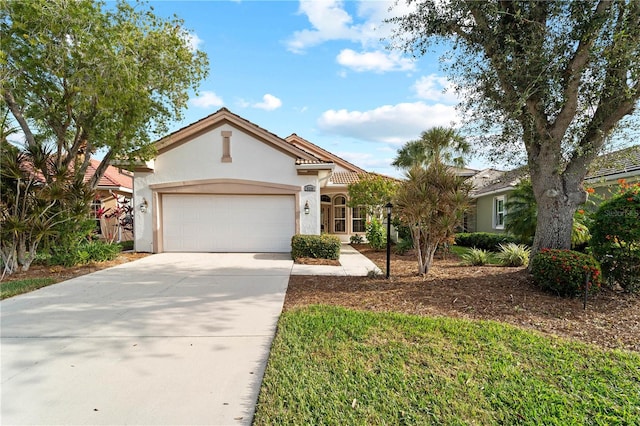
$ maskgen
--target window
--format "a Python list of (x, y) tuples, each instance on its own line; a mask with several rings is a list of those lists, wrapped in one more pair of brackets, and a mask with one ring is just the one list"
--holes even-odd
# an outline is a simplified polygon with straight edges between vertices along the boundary
[(327, 195), (321, 195), (321, 202), (324, 203), (330, 203), (331, 201), (330, 197)]
[(493, 227), (496, 229), (504, 229), (504, 223), (506, 212), (504, 204), (505, 204), (505, 196), (498, 196), (494, 198), (493, 211), (494, 212), (493, 217)]
[(92, 202), (91, 207), (91, 215), (95, 221), (95, 233), (98, 235), (102, 235), (101, 218), (104, 212), (102, 206), (101, 200), (97, 199)]
[(346, 233), (346, 198), (343, 196), (336, 196), (333, 201), (333, 207), (334, 213), (333, 217), (334, 227), (334, 232), (339, 233)]
[(365, 206), (357, 206), (352, 209), (352, 232), (365, 232), (366, 210)]

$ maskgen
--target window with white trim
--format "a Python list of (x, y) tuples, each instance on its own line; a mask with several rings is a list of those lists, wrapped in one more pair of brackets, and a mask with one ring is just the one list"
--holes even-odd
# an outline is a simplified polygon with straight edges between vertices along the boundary
[(340, 195), (333, 198), (333, 213), (334, 233), (346, 233), (346, 197)]
[(104, 212), (102, 207), (102, 203), (100, 199), (95, 199), (91, 205), (91, 215), (95, 221), (95, 233), (98, 235), (102, 235), (101, 218)]
[(366, 206), (357, 206), (352, 209), (352, 232), (365, 232), (366, 212)]
[(494, 197), (493, 208), (493, 229), (504, 229), (504, 225), (506, 213), (505, 204), (505, 196), (503, 195)]

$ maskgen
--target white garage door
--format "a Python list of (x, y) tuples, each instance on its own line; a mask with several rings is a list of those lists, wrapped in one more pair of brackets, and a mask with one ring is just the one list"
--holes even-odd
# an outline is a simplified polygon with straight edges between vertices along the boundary
[(295, 197), (286, 195), (199, 195), (165, 194), (162, 199), (163, 207), (163, 237), (164, 251), (172, 252), (289, 252), (291, 239), (295, 232)]

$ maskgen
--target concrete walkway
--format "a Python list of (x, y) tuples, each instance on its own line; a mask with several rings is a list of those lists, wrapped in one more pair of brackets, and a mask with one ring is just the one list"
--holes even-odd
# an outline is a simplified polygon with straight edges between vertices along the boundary
[(311, 276), (318, 275), (341, 276), (367, 276), (371, 274), (379, 275), (383, 273), (372, 261), (348, 244), (342, 244), (339, 261), (342, 266), (311, 265), (293, 264), (291, 275), (307, 275)]
[(1, 302), (1, 423), (5, 425), (27, 424), (66, 425), (165, 425), (227, 425), (250, 424), (273, 337), (284, 299), (292, 263), (287, 254), (173, 254), (156, 255), (51, 286)]

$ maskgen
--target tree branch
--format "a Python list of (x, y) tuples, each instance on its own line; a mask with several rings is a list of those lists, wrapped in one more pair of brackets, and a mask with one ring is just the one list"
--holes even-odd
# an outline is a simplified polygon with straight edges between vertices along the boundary
[(89, 187), (93, 190), (96, 188), (98, 183), (104, 174), (113, 156), (113, 150), (109, 150), (102, 160), (98, 167), (97, 167), (96, 171), (89, 181)]
[(565, 89), (563, 95), (565, 101), (563, 106), (550, 128), (550, 133), (554, 139), (561, 139), (566, 131), (576, 113), (578, 107), (579, 87), (581, 83), (581, 75), (589, 60), (590, 50), (593, 46), (596, 40), (604, 22), (601, 18), (605, 16), (612, 4), (611, 0), (601, 0), (597, 6), (591, 21), (597, 24), (590, 27), (587, 33), (581, 38), (572, 58), (568, 63), (564, 71), (565, 77)]
[(9, 89), (3, 86), (3, 97), (14, 117), (18, 122), (25, 136), (28, 146), (35, 146), (36, 144), (35, 137), (31, 131), (29, 126), (13, 95)]

